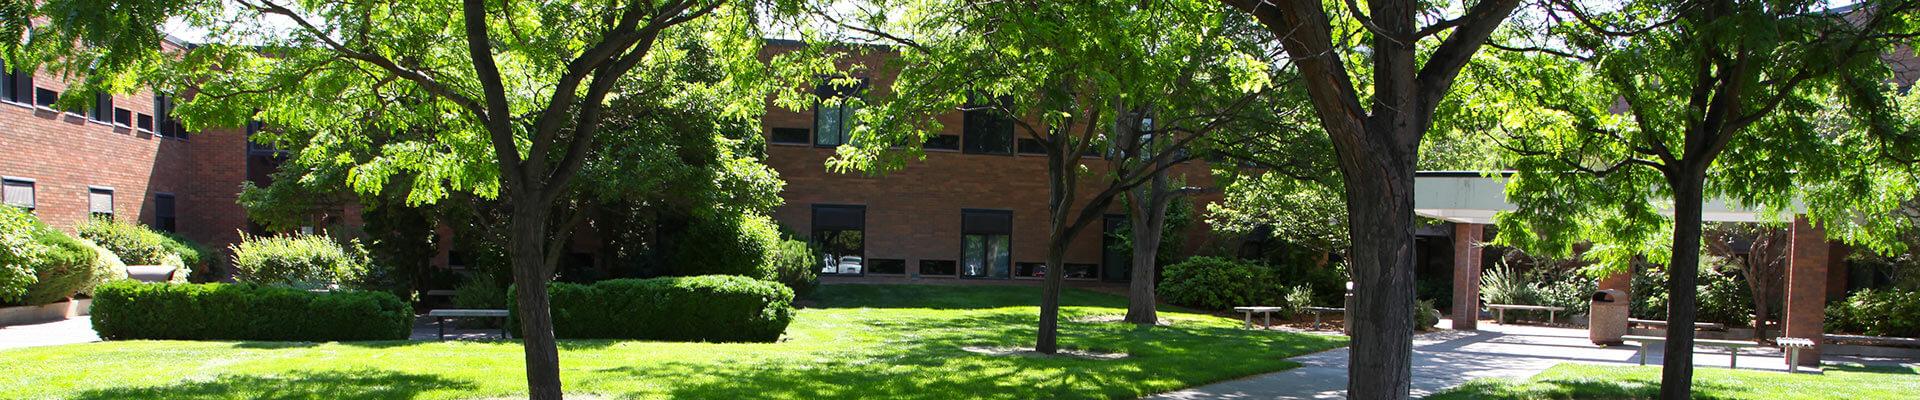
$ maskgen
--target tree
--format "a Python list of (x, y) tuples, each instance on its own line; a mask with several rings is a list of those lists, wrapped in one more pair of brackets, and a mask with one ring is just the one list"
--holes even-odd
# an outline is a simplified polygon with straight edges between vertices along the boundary
[[(1415, 168), (1422, 139), (1435, 123), (1435, 112), (1453, 87), (1461, 69), (1519, 4), (1519, 0), (1482, 0), (1469, 3), (1369, 0), (1366, 11), (1354, 0), (1340, 5), (1318, 0), (1227, 0), (1223, 2), (1257, 19), (1286, 52), (1301, 78), (1320, 125), (1331, 139), (1342, 175), (1352, 240), (1351, 272), (1355, 280), (1354, 332), (1348, 386), (1349, 397), (1370, 399), (1406, 398), (1410, 391), (1413, 293), (1413, 185)], [(1355, 85), (1354, 72), (1371, 73), (1363, 85)], [(1436, 21), (1424, 27), (1415, 25), (1422, 19)], [(1448, 17), (1447, 12), (1461, 10), (1460, 15)]]
[[(1768, 339), (1766, 326), (1773, 321), (1771, 316), (1776, 299), (1783, 298), (1786, 273), (1789, 238), (1784, 230), (1770, 226), (1726, 223), (1708, 225), (1703, 231), (1706, 250), (1711, 255), (1728, 261), (1737, 267), (1745, 279), (1752, 295), (1754, 335), (1756, 339)], [(1741, 240), (1748, 241), (1748, 253), (1743, 257), (1737, 255), (1734, 246)]]
[[(407, 201), (427, 205), (457, 192), (484, 198), (500, 197), (508, 210), (507, 233), (532, 399), (558, 399), (562, 394), (546, 287), (565, 245), (565, 231), (555, 232), (554, 211), (585, 164), (605, 117), (609, 96), (632, 74), (646, 75), (684, 61), (691, 55), (674, 44), (700, 42), (710, 46), (734, 93), (758, 93), (758, 2), (713, 0), (609, 1), (486, 1), (332, 2), (305, 0), (131, 1), (101, 8), (96, 1), (47, 0), (23, 12), (9, 7), (3, 32), (34, 31), (25, 47), (7, 42), (9, 57), (48, 62), (50, 67), (85, 76), (83, 90), (71, 92), (61, 101), (78, 101), (102, 90), (126, 90), (130, 81), (154, 83), (161, 92), (196, 93), (180, 105), (181, 120), (190, 127), (239, 126), (251, 120), (316, 130), (332, 140), (350, 143), (368, 133), (437, 126), (431, 140), (387, 144), (376, 158), (351, 168), (354, 190), (377, 193), (394, 176), (414, 179)], [(184, 54), (162, 54), (160, 24), (170, 19), (183, 20), (208, 31), (211, 41)], [(751, 119), (761, 96), (739, 96), (727, 109), (733, 118)], [(791, 10), (785, 3), (772, 11)]]
[[(840, 26), (850, 37), (816, 41), (815, 51), (823, 53), (830, 42), (859, 41), (895, 44), (901, 69), (889, 92), (873, 101), (811, 97), (796, 91), (782, 102), (790, 108), (803, 108), (821, 101), (856, 101), (874, 106), (860, 109), (851, 140), (828, 165), (843, 171), (883, 172), (903, 166), (907, 159), (922, 156), (920, 145), (942, 129), (933, 116), (954, 111), (987, 113), (1040, 146), (1047, 155), (1050, 215), (1047, 266), (1035, 349), (1046, 354), (1057, 351), (1059, 301), (1065, 252), (1072, 238), (1103, 215), (1115, 199), (1192, 154), (1175, 150), (1204, 136), (1253, 100), (1266, 86), (1268, 69), (1257, 57), (1261, 53), (1223, 35), (1226, 16), (1210, 3), (1186, 1), (1140, 3), (1127, 1), (1063, 2), (906, 2), (889, 0), (859, 3), (842, 10), (818, 10), (815, 14)], [(1081, 180), (1093, 172), (1085, 162), (1087, 156), (1107, 154), (1104, 179)], [(845, 74), (824, 63), (795, 75), (804, 78), (825, 74)], [(891, 20), (881, 10), (891, 10), (914, 17)]]
[[(1892, 217), (1890, 199), (1911, 198), (1916, 187), (1913, 162), (1920, 141), (1891, 105), (1891, 72), (1880, 57), (1916, 34), (1916, 1), (1866, 1), (1851, 11), (1824, 10), (1818, 2), (1686, 1), (1642, 1), (1619, 7), (1558, 0), (1542, 20), (1552, 37), (1521, 37), (1480, 77), (1516, 92), (1510, 106), (1490, 111), (1496, 139), (1517, 155), (1511, 162), (1518, 171), (1507, 191), (1519, 210), (1500, 217), (1501, 240), (1537, 254), (1568, 254), (1576, 237), (1605, 241), (1586, 254), (1618, 272), (1637, 254), (1668, 265), (1668, 325), (1688, 327), (1696, 322), (1696, 277), (1699, 269), (1703, 202), (1714, 197), (1766, 210), (1793, 210), (1795, 200), (1804, 201), (1807, 215), (1833, 236), (1885, 251), (1896, 245), (1886, 235), (1904, 223)], [(1690, 396), (1693, 336), (1691, 329), (1668, 330), (1661, 388), (1662, 399), (1683, 399)], [(1653, 199), (1672, 199), (1672, 218), (1663, 216)]]

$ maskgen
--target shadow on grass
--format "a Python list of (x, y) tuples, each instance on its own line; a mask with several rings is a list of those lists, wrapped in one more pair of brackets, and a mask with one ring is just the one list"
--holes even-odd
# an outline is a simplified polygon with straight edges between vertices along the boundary
[(428, 375), (420, 375), (368, 370), (364, 371), (328, 371), (320, 372), (296, 371), (267, 376), (226, 375), (209, 381), (189, 381), (166, 386), (103, 389), (83, 392), (70, 398), (79, 400), (138, 399), (179, 399), (188, 400), (211, 399), (402, 399), (413, 398), (429, 391), (454, 391), (469, 390), (473, 387), (470, 383), (450, 380)]
[(598, 369), (589, 374), (583, 386), (591, 387), (630, 382), (674, 382), (664, 387), (636, 388), (642, 392), (613, 394), (624, 398), (658, 396), (719, 399), (758, 398), (820, 399), (827, 398), (943, 399), (964, 398), (1130, 398), (1298, 366), (1284, 358), (1340, 346), (1338, 338), (1204, 326), (1142, 327), (1126, 324), (1062, 323), (1061, 346), (1066, 349), (1127, 354), (1123, 358), (1105, 359), (1029, 354), (993, 355), (968, 352), (965, 347), (1032, 348), (1036, 317), (1020, 311), (981, 311), (951, 318), (866, 320), (873, 331), (896, 333), (872, 345), (841, 350), (830, 356), (791, 361), (729, 362), (669, 362)]

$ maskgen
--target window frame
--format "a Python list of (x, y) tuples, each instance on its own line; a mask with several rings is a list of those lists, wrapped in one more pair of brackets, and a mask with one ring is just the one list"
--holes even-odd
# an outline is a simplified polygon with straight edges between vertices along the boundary
[[(38, 197), (37, 188), (37, 181), (33, 179), (7, 176), (8, 177), (0, 177), (0, 205), (23, 207), (27, 210), (32, 211), (37, 209), (37, 201)], [(28, 190), (30, 198), (28, 199), (27, 204), (23, 206), (11, 204), (5, 197), (5, 187), (17, 184), (24, 184)]]
[[(768, 129), (767, 143), (771, 144), (786, 145), (800, 145), (805, 146), (813, 144), (812, 132), (813, 128), (774, 127)], [(796, 141), (780, 140), (782, 130), (788, 133), (793, 133), (797, 130), (801, 135), (800, 139)]]
[(818, 275), (847, 276), (863, 276), (867, 274), (868, 269), (865, 261), (868, 257), (866, 243), (867, 231), (867, 205), (845, 204), (817, 203), (810, 206), (809, 213), (808, 239), (812, 248), (824, 249), (824, 245), (820, 241), (820, 234), (823, 230), (820, 221), (820, 211), (824, 209), (857, 210), (860, 215), (857, 229), (838, 228), (830, 229), (836, 231), (856, 231), (860, 233), (860, 243), (858, 255), (863, 261), (859, 274), (849, 274), (837, 272), (830, 274), (822, 273)]
[[(808, 142), (815, 147), (832, 148), (851, 143), (852, 115), (861, 108), (852, 104), (851, 100), (864, 97), (870, 80), (865, 77), (834, 77), (824, 76), (814, 85), (814, 93), (817, 99), (813, 112), (813, 120), (810, 129), (812, 136)], [(838, 141), (831, 143), (823, 143), (822, 139), (828, 137), (821, 127), (822, 113), (830, 102), (834, 103), (832, 107), (837, 111), (838, 119), (837, 131), (833, 137)], [(848, 87), (835, 87), (834, 80), (857, 79), (858, 81)]]
[[(115, 218), (117, 213), (115, 208), (116, 198), (116, 191), (112, 187), (88, 185), (88, 215), (91, 217), (103, 217), (110, 220)], [(95, 211), (94, 194), (100, 194), (105, 193), (107, 202), (106, 207), (107, 211), (103, 213)]]
[[(964, 279), (1013, 279), (1015, 274), (1014, 265), (1015, 253), (1012, 248), (1014, 226), (1014, 212), (1009, 209), (996, 209), (962, 208), (960, 215), (960, 241), (959, 252), (955, 267), (957, 276)], [(966, 243), (969, 236), (982, 236), (982, 252), (985, 274), (978, 276), (971, 276), (966, 273), (968, 254)], [(966, 222), (970, 215), (1005, 215), (1007, 225), (1002, 233), (996, 233), (991, 230), (981, 230), (969, 229)], [(994, 276), (993, 251), (996, 236), (1003, 237), (1006, 248), (1005, 267), (1005, 276)]]
[[(962, 111), (961, 151), (966, 154), (1003, 155), (1010, 156), (1019, 153), (1014, 119), (991, 109), (974, 107), (983, 103), (976, 99), (968, 101), (969, 109)], [(1006, 147), (1004, 151), (992, 151), (980, 147), (983, 141), (978, 139), (988, 134), (996, 134), (1005, 138), (1004, 142)], [(1002, 96), (993, 100), (1003, 105), (1012, 102), (1009, 97)], [(989, 120), (995, 121), (992, 125), (983, 124)], [(990, 128), (997, 132), (987, 132)]]
[(178, 197), (172, 193), (168, 192), (161, 192), (154, 195), (155, 216), (154, 221), (154, 229), (170, 233), (177, 233), (178, 209)]
[(87, 113), (87, 118), (91, 121), (110, 125), (114, 123), (115, 109), (114, 100), (112, 94), (107, 92), (99, 92), (95, 94), (92, 106)]
[(6, 86), (0, 89), (0, 101), (29, 106), (34, 106), (35, 101), (34, 71), (16, 71), (7, 66), (4, 61), (0, 59), (0, 85)]

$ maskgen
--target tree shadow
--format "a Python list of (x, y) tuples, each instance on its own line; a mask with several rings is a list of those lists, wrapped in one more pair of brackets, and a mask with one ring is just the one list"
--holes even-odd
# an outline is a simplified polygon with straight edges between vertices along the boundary
[(293, 371), (270, 376), (224, 375), (210, 381), (190, 381), (164, 386), (98, 389), (80, 393), (71, 398), (78, 400), (165, 399), (197, 400), (202, 399), (410, 399), (430, 391), (460, 391), (473, 389), (472, 383), (451, 380), (429, 375), (406, 374), (384, 371), (364, 370), (360, 371)]

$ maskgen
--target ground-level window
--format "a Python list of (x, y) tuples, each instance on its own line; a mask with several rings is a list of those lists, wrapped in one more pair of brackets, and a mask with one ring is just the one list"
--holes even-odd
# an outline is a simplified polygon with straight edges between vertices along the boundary
[(4, 186), (0, 193), (0, 201), (4, 201), (6, 205), (24, 208), (30, 210), (36, 208), (35, 189), (35, 182), (29, 179), (19, 178), (5, 178), (0, 180), (0, 186)]
[(1065, 279), (1093, 279), (1097, 277), (1097, 266), (1094, 264), (1078, 263), (1065, 263), (1062, 268)]
[(822, 265), (821, 274), (859, 275), (866, 272), (864, 258), (864, 225), (865, 207), (857, 205), (814, 205), (812, 211), (812, 222), (811, 239), (821, 253), (818, 257)]
[(923, 276), (945, 276), (950, 277), (957, 274), (957, 263), (953, 260), (919, 260), (919, 273)]
[(1011, 267), (1010, 237), (1012, 216), (1011, 210), (986, 210), (964, 209), (962, 213), (962, 248), (961, 273), (963, 277), (1010, 279)]
[(906, 273), (906, 262), (902, 259), (868, 259), (866, 265), (867, 273), (874, 274), (902, 275)]
[(771, 128), (769, 141), (772, 143), (793, 144), (807, 144), (809, 140), (810, 132), (807, 128)]
[(1043, 277), (1047, 266), (1042, 262), (1020, 262), (1015, 263), (1014, 274), (1017, 277)]
[(89, 211), (92, 216), (111, 219), (114, 215), (113, 201), (114, 195), (114, 190), (110, 188), (98, 187), (89, 187)]
[(162, 193), (155, 196), (155, 224), (157, 229), (166, 232), (176, 232), (177, 217), (176, 216), (176, 197), (172, 194)]

